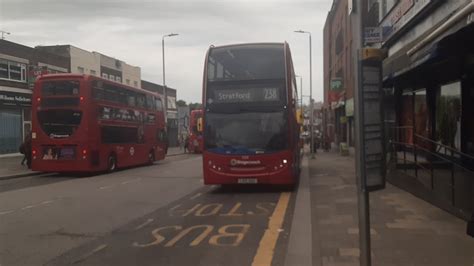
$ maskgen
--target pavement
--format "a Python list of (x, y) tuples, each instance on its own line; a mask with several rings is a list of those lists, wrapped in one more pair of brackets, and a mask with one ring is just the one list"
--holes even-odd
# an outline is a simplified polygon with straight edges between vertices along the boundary
[(26, 165), (25, 161), (25, 165), (21, 165), (21, 162), (23, 158), (23, 155), (19, 154), (21, 155), (16, 155), (5, 157), (1, 157), (0, 160), (0, 180), (14, 178), (23, 177), (25, 176), (39, 174), (39, 172), (35, 172), (30, 170)]
[[(474, 239), (466, 235), (466, 222), (388, 183), (386, 189), (370, 193), (371, 215), (372, 264), (388, 266), (403, 265), (438, 266), (469, 266), (474, 265)], [(357, 204), (354, 158), (349, 156), (344, 157), (332, 152), (319, 152), (314, 160), (310, 160), (310, 177), (312, 232), (313, 265), (332, 266), (354, 266), (359, 265), (358, 211)]]
[[(12, 155), (0, 157), (0, 180), (2, 180), (22, 177), (43, 174), (40, 172), (32, 171), (25, 165), (20, 164), (24, 156), (20, 154), (12, 154)], [(181, 155), (185, 154), (183, 149), (179, 147), (170, 147), (168, 150), (167, 156), (172, 156)]]

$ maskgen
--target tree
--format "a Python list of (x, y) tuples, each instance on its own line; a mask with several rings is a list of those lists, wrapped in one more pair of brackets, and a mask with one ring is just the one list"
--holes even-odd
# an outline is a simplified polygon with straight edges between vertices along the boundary
[(191, 103), (189, 104), (190, 110), (202, 109), (200, 108), (202, 108), (202, 104), (200, 103)]
[(183, 100), (178, 100), (176, 103), (177, 106), (179, 107), (183, 107), (187, 106), (186, 102)]

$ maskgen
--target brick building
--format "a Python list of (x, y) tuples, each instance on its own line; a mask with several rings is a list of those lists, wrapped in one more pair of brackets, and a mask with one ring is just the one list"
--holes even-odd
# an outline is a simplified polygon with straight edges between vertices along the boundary
[(348, 5), (349, 1), (343, 0), (334, 0), (325, 22), (324, 29), (323, 50), (324, 48), (324, 131), (333, 143), (337, 145), (342, 142), (348, 143), (352, 147), (354, 143), (354, 121), (353, 76), (352, 32), (348, 10)]

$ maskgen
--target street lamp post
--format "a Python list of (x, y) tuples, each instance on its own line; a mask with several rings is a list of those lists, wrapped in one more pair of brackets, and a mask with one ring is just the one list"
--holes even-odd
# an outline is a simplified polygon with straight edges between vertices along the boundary
[(302, 76), (300, 75), (296, 75), (294, 76), (299, 77), (300, 81), (300, 92), (301, 98), (300, 96), (300, 101), (301, 111), (303, 108), (303, 89), (302, 80)]
[(310, 70), (310, 128), (311, 132), (310, 133), (311, 141), (311, 145), (310, 149), (311, 153), (311, 158), (315, 158), (314, 155), (314, 142), (313, 123), (314, 123), (313, 118), (314, 114), (312, 113), (314, 112), (313, 108), (312, 87), (312, 49), (311, 32), (307, 31), (299, 30), (296, 31), (296, 33), (301, 33), (308, 34), (309, 36), (309, 50)]
[(162, 61), (163, 65), (162, 69), (163, 73), (163, 87), (164, 103), (165, 121), (167, 121), (167, 92), (165, 74), (165, 54), (164, 41), (165, 37), (171, 37), (179, 35), (180, 34), (173, 33), (169, 33), (171, 34), (163, 35), (162, 38)]

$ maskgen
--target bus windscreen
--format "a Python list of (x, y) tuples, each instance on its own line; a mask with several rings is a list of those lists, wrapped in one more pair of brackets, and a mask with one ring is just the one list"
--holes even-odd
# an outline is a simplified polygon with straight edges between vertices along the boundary
[(212, 49), (209, 56), (207, 74), (208, 82), (239, 80), (262, 80), (285, 79), (285, 62), (283, 45), (271, 44), (257, 44), (259, 45), (237, 46), (228, 46)]

